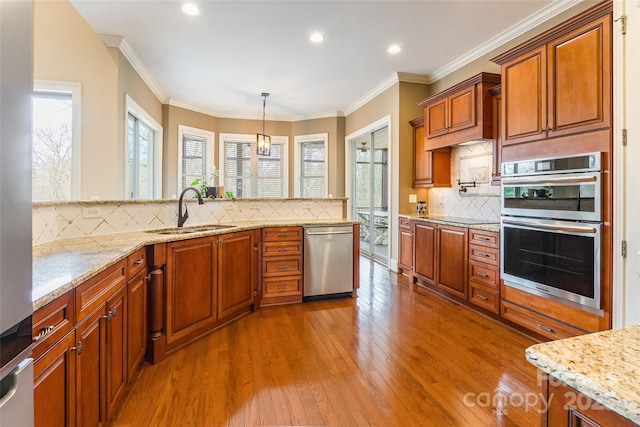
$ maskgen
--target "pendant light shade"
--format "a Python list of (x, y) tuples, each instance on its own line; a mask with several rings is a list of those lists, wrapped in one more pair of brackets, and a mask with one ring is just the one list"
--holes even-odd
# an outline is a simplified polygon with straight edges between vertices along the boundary
[(266, 103), (266, 99), (269, 95), (269, 93), (262, 93), (261, 95), (263, 98), (263, 114), (262, 129), (262, 133), (257, 133), (257, 154), (264, 156), (270, 156), (271, 146), (271, 137), (265, 134), (265, 121)]

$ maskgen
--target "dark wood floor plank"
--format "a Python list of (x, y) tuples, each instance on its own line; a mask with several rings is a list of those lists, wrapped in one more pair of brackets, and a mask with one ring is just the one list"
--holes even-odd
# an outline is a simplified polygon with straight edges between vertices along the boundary
[(265, 308), (237, 320), (173, 353), (157, 366), (144, 365), (111, 425), (116, 426), (261, 426), (272, 425), (391, 426), (539, 426), (539, 403), (536, 370), (524, 359), (524, 351), (534, 340), (468, 308), (422, 289), (415, 290), (405, 279), (389, 273), (386, 268), (361, 257), (361, 285), (357, 299), (339, 299)]

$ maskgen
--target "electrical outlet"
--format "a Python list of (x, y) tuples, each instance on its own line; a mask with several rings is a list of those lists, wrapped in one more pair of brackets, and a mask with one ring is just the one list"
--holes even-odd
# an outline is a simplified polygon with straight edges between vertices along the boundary
[(82, 213), (83, 211), (83, 218), (87, 219), (96, 218), (102, 218), (101, 209), (102, 208), (95, 206), (91, 207), (84, 207)]
[(409, 203), (417, 203), (417, 195), (415, 194), (409, 194)]
[(311, 202), (303, 202), (302, 204), (302, 208), (305, 209), (311, 209), (313, 207), (313, 203)]
[(249, 205), (249, 209), (255, 210), (259, 210), (260, 208), (260, 204), (258, 203), (252, 203)]

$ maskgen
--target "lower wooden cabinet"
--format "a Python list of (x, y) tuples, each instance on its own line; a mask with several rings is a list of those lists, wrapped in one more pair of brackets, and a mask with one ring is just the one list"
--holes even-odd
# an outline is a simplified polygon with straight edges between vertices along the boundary
[(128, 349), (127, 294), (127, 287), (124, 286), (106, 301), (106, 318), (102, 317), (106, 324), (105, 329), (105, 366), (106, 420), (109, 420), (113, 415), (118, 404), (124, 395), (125, 387), (128, 381), (127, 368)]
[(217, 314), (219, 320), (244, 309), (251, 307), (254, 302), (254, 293), (256, 289), (256, 276), (255, 259), (257, 255), (257, 249), (254, 236), (254, 231), (246, 231), (222, 236), (218, 241), (217, 274), (217, 291), (218, 305)]
[(102, 318), (106, 315), (106, 307), (101, 307), (88, 316), (83, 322), (76, 327), (77, 349), (77, 394), (76, 417), (78, 426), (100, 426), (106, 423), (106, 418), (104, 397), (104, 377), (102, 367), (104, 360), (104, 351), (105, 323)]
[(459, 227), (437, 225), (437, 258), (436, 287), (441, 290), (454, 295), (460, 298), (467, 299), (467, 293), (468, 251), (468, 229)]
[(34, 361), (34, 426), (63, 427), (76, 427), (76, 344), (75, 331), (73, 330), (45, 352), (42, 356)]
[(302, 302), (303, 284), (302, 278), (303, 268), (303, 227), (270, 227), (262, 229), (262, 266), (261, 270), (262, 282), (262, 293), (261, 304), (266, 305)]
[(409, 276), (412, 281), (413, 261), (413, 244), (414, 246), (413, 232), (410, 219), (405, 218), (399, 218), (399, 225), (398, 264), (402, 274), (408, 276)]
[(413, 272), (419, 283), (435, 286), (436, 282), (436, 264), (437, 256), (436, 239), (437, 225), (433, 223), (417, 221), (414, 224)]
[(128, 381), (132, 380), (145, 357), (148, 331), (147, 310), (147, 298), (148, 270), (145, 268), (136, 274), (133, 278), (129, 280), (127, 287), (128, 318), (127, 342), (128, 352), (127, 361)]

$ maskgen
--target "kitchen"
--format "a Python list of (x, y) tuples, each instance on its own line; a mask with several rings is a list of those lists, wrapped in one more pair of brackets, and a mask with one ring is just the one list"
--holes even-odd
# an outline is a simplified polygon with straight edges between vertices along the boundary
[[(423, 88), (416, 91), (416, 87), (425, 86), (417, 83), (398, 81), (395, 86), (400, 88), (400, 94), (409, 93), (399, 101), (403, 105), (396, 111), (391, 112), (391, 119), (393, 126), (398, 128), (398, 133), (392, 136), (391, 149), (399, 150), (400, 156), (392, 157), (391, 162), (398, 162), (394, 169), (398, 171), (397, 177), (392, 177), (392, 194), (397, 194), (390, 202), (389, 240), (390, 256), (389, 265), (392, 270), (396, 270), (395, 264), (398, 260), (398, 247), (397, 243), (398, 233), (398, 219), (394, 212), (411, 215), (415, 210), (415, 205), (408, 202), (409, 194), (418, 193), (420, 199), (426, 198), (427, 190), (421, 189), (416, 191), (412, 187), (413, 179), (412, 175), (413, 165), (413, 146), (409, 146), (413, 139), (413, 129), (408, 122), (420, 114), (421, 109), (417, 103), (433, 94), (441, 92), (465, 79), (454, 74), (432, 84), (428, 91)], [(100, 83), (105, 93), (102, 101), (101, 112), (115, 121), (117, 117), (123, 117), (124, 93), (132, 93), (137, 102), (145, 108), (154, 112), (157, 121), (170, 124), (165, 126), (167, 135), (170, 131), (173, 135), (167, 137), (168, 144), (176, 144), (177, 138), (175, 131), (176, 125), (184, 122), (185, 112), (183, 108), (171, 105), (161, 106), (156, 102), (150, 104), (149, 100), (154, 98), (152, 91), (148, 89), (144, 90), (139, 88), (125, 87), (129, 84), (123, 76), (127, 75), (132, 69), (125, 57), (115, 48), (104, 49), (108, 55), (103, 55), (102, 59), (107, 59), (106, 63), (99, 63), (100, 57), (92, 56), (94, 64), (98, 68), (111, 72), (110, 78)], [(329, 130), (329, 176), (338, 176), (335, 181), (330, 180), (328, 193), (336, 196), (335, 201), (325, 202), (301, 202), (305, 203), (330, 203), (330, 214), (321, 220), (336, 220), (345, 217), (350, 210), (348, 202), (337, 196), (344, 194), (349, 200), (349, 189), (344, 186), (339, 177), (337, 163), (341, 156), (338, 141), (342, 138), (364, 128), (373, 119), (365, 113), (368, 109), (374, 108), (377, 103), (383, 104), (395, 96), (395, 89), (383, 93), (370, 102), (367, 107), (356, 111), (344, 118), (336, 117), (326, 120), (327, 124), (320, 126)], [(124, 146), (124, 131), (120, 132), (112, 126), (94, 122), (83, 127), (83, 131), (90, 131), (99, 130), (95, 147), (88, 145), (86, 150), (83, 142), (83, 155), (93, 158), (93, 162), (99, 161), (113, 166), (104, 171), (101, 170), (102, 176), (95, 176), (89, 173), (83, 174), (82, 187), (80, 191), (85, 199), (97, 195), (104, 200), (120, 198), (115, 189), (125, 187), (121, 185), (114, 186), (110, 185), (105, 191), (106, 183), (122, 181), (121, 174), (116, 172), (120, 166), (114, 161), (118, 156), (111, 147), (119, 147)], [(83, 208), (95, 206), (100, 206), (102, 216), (112, 212), (114, 217), (118, 216), (120, 206), (103, 205), (98, 203), (77, 206), (75, 211), (68, 209), (64, 213), (61, 209), (43, 204), (34, 206), (35, 216), (43, 219), (42, 223), (34, 222), (34, 239), (38, 243), (45, 244), (61, 237), (80, 237), (83, 229), (82, 222), (90, 223), (91, 218), (82, 218)], [(614, 288), (613, 304), (619, 306), (614, 306), (611, 312), (614, 317), (611, 322), (613, 326), (631, 325), (638, 322), (632, 318), (636, 314), (631, 310), (623, 310), (625, 302), (630, 305), (629, 297), (625, 298), (622, 292), (626, 292), (632, 297), (636, 291), (632, 282), (628, 282), (627, 290)], [(212, 217), (217, 221), (224, 220), (224, 215), (233, 216), (241, 214), (245, 220), (264, 212), (263, 206), (259, 206), (240, 200), (229, 203), (236, 208), (229, 212), (226, 208), (218, 210), (217, 203), (205, 203), (206, 208), (213, 210)], [(315, 133), (323, 130), (302, 130), (292, 128), (305, 126), (314, 127), (312, 123), (301, 122), (281, 123), (269, 121), (267, 127), (272, 134), (295, 135), (299, 133)], [(247, 132), (244, 128), (250, 127), (249, 133), (254, 131), (259, 125), (259, 120), (252, 123), (233, 123), (231, 119), (218, 119), (220, 127), (216, 128), (218, 132), (234, 132), (238, 133)], [(49, 33), (45, 36), (36, 29), (35, 35), (36, 41), (35, 48), (36, 66), (34, 70), (36, 80), (47, 79), (45, 75), (38, 75), (38, 42), (38, 37), (48, 38), (53, 45), (62, 46), (68, 45), (69, 41), (57, 39), (61, 32), (57, 31)], [(165, 169), (162, 177), (164, 197), (170, 198), (174, 194), (178, 193), (176, 185), (178, 181), (175, 167)], [(290, 207), (271, 207), (271, 213), (264, 215), (272, 218), (279, 209), (291, 212), (297, 209), (308, 213), (312, 216), (317, 206), (313, 204)], [(169, 157), (179, 150), (174, 147), (165, 148), (168, 158), (167, 163), (173, 165), (177, 164), (177, 159)], [(434, 205), (431, 195), (433, 190), (428, 190), (429, 209), (432, 213), (438, 211), (438, 205)], [(62, 7), (73, 8), (68, 5), (50, 5), (46, 15), (55, 17), (55, 7)], [(186, 124), (197, 125), (197, 121), (203, 121), (207, 118), (197, 113), (197, 120), (193, 116), (192, 122)], [(114, 218), (112, 222), (105, 222), (114, 230), (119, 225), (126, 225), (131, 223), (120, 224)], [(39, 14), (45, 14), (38, 4), (35, 11), (35, 20), (37, 25)], [(495, 195), (495, 189), (489, 189), (491, 202), (499, 200)], [(45, 54), (49, 54), (48, 61), (55, 53), (55, 49), (45, 49)], [(83, 168), (94, 169), (102, 169), (85, 163), (83, 158)], [(192, 215), (197, 215), (197, 206), (193, 205), (189, 210)], [(629, 253), (634, 254), (633, 241), (629, 239)], [(153, 202), (144, 208), (151, 210), (160, 202)], [(613, 155), (613, 161), (622, 161), (622, 156)], [(81, 37), (76, 33), (75, 38), (87, 41), (89, 37)], [(97, 43), (103, 43), (94, 33), (93, 40)], [(613, 213), (623, 218), (622, 213), (614, 208)], [(616, 255), (614, 262), (620, 263), (624, 260)], [(92, 87), (87, 83), (83, 83), (83, 90)], [(69, 11), (63, 12), (65, 19), (69, 19)], [(502, 53), (507, 48), (497, 49), (496, 54)], [(64, 27), (74, 28), (67, 20)], [(615, 42), (619, 36), (615, 30), (613, 37)], [(111, 58), (117, 57), (115, 69)], [(192, 217), (194, 226), (197, 222), (200, 218)], [(623, 177), (617, 175), (613, 178), (622, 181)], [(461, 75), (474, 74), (466, 70)], [(65, 222), (77, 227), (65, 227)], [(398, 179), (397, 187), (393, 187), (393, 182)], [(564, 20), (578, 12), (564, 16)], [(114, 97), (112, 93), (121, 93), (119, 97)], [(620, 136), (614, 133), (614, 142)], [(343, 181), (348, 181), (349, 175), (345, 175)], [(623, 271), (619, 266), (617, 271), (620, 275)], [(623, 239), (618, 239), (614, 236), (612, 240), (616, 242)], [(542, 30), (536, 30), (532, 35), (542, 32)], [(85, 102), (84, 106), (90, 111), (89, 105)], [(166, 226), (173, 226), (168, 219)], [(623, 220), (612, 222), (620, 225)], [(620, 148), (614, 143), (614, 151)], [(467, 213), (464, 217), (471, 217), (472, 213)], [(412, 107), (403, 107), (406, 102)], [(148, 104), (157, 105), (149, 109)], [(161, 202), (168, 206), (172, 202)], [(327, 205), (320, 207), (326, 211)], [(82, 51), (82, 55), (86, 55), (87, 51)], [(123, 206), (123, 210), (132, 206)], [(398, 103), (397, 99), (390, 104)], [(580, 8), (587, 9), (584, 4)], [(616, 291), (620, 293), (616, 299)], [(477, 191), (470, 188), (469, 192)], [(379, 113), (374, 113), (377, 119)], [(613, 183), (614, 188), (620, 188)], [(363, 293), (359, 291), (360, 299)], [(114, 141), (121, 141), (117, 145)], [(281, 225), (273, 222), (272, 225)], [(614, 278), (616, 269), (614, 265)], [(555, 24), (563, 20), (559, 19)], [(102, 122), (108, 121), (102, 118)], [(64, 217), (64, 221), (58, 220)], [(457, 191), (455, 187), (451, 190)], [(336, 162), (332, 162), (332, 157)]]

